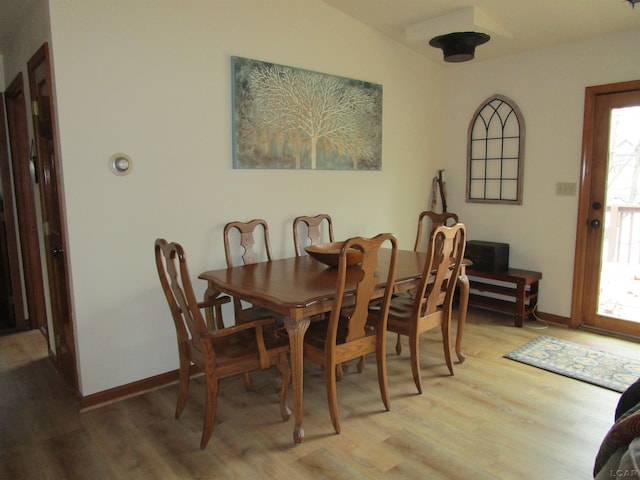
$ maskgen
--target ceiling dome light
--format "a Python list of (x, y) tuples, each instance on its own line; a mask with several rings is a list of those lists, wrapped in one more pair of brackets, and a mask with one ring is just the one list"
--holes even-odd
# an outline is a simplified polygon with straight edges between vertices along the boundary
[(444, 61), (449, 62), (462, 62), (474, 59), (475, 47), (490, 41), (490, 36), (486, 34), (477, 32), (455, 32), (435, 37), (429, 41), (429, 45), (443, 50)]

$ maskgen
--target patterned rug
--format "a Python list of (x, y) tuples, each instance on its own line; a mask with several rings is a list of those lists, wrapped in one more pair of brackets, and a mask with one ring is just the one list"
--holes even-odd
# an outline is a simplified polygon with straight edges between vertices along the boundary
[(546, 336), (540, 336), (503, 357), (565, 376), (606, 388), (618, 392), (622, 392), (640, 377), (640, 361), (624, 357), (593, 348)]

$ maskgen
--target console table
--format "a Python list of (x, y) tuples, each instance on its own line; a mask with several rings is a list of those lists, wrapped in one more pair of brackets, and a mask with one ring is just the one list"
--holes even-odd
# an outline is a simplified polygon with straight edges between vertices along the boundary
[[(525, 319), (532, 315), (538, 299), (538, 284), (542, 276), (541, 272), (509, 268), (507, 271), (495, 272), (473, 270), (467, 267), (466, 272), (470, 282), (471, 293), (469, 297), (469, 305), (471, 305), (514, 314), (516, 327), (522, 327)], [(482, 294), (486, 292), (514, 298), (515, 301), (506, 300)]]

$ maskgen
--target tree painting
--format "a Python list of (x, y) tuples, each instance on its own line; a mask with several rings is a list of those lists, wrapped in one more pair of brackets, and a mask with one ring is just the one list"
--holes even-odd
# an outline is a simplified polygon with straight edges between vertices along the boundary
[(234, 89), (233, 102), (234, 168), (373, 170), (381, 170), (382, 110), (382, 86), (366, 82), (238, 57), (232, 57)]

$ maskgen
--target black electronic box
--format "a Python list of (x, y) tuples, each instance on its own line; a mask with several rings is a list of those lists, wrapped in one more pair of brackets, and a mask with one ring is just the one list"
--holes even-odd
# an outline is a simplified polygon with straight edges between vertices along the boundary
[(509, 263), (509, 244), (475, 240), (469, 240), (466, 244), (465, 257), (473, 262), (473, 266), (469, 268), (479, 271), (496, 272), (507, 271)]

